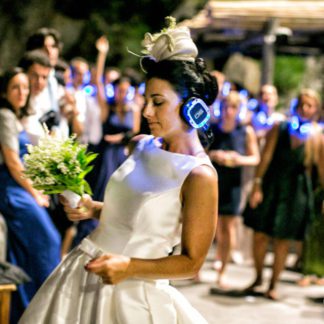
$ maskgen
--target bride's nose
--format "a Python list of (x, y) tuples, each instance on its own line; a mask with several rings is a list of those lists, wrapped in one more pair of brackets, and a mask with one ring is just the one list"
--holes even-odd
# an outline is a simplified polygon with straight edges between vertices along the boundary
[(153, 116), (154, 116), (154, 109), (151, 103), (146, 103), (148, 104), (145, 104), (143, 111), (143, 115), (145, 118), (149, 118)]

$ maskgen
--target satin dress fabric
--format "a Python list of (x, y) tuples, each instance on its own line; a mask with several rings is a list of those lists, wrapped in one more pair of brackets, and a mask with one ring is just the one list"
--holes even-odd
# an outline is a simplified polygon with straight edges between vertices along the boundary
[(170, 286), (168, 280), (152, 280), (130, 279), (115, 285), (104, 285), (98, 276), (85, 271), (84, 266), (90, 259), (105, 252), (121, 254), (131, 257), (153, 259), (169, 256), (181, 242), (181, 205), (180, 194), (183, 183), (190, 172), (199, 165), (206, 164), (212, 167), (209, 159), (168, 152), (160, 148), (160, 141), (152, 136), (147, 136), (139, 142), (134, 152), (113, 174), (106, 188), (103, 208), (98, 227), (75, 248), (63, 261), (40, 289), (19, 323), (24, 324), (87, 324), (91, 323), (102, 324), (167, 324), (203, 324), (207, 322), (174, 287)]

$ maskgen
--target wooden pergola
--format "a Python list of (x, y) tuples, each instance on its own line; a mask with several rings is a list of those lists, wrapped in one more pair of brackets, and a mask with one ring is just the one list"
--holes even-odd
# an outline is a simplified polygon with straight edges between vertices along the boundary
[(224, 1), (210, 0), (200, 12), (191, 19), (184, 20), (182, 24), (188, 26), (203, 56), (219, 60), (227, 58), (233, 52), (238, 51), (253, 57), (263, 58), (262, 83), (272, 83), (272, 74), (274, 57), (276, 53), (298, 55), (323, 55), (324, 51), (324, 1)]

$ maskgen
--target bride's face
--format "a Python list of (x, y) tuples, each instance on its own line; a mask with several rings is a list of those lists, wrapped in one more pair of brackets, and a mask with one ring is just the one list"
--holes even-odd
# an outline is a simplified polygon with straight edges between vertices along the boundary
[(143, 116), (147, 119), (151, 134), (157, 137), (169, 137), (177, 134), (184, 129), (184, 123), (181, 118), (179, 112), (182, 101), (169, 82), (158, 78), (152, 78), (146, 83), (145, 102)]

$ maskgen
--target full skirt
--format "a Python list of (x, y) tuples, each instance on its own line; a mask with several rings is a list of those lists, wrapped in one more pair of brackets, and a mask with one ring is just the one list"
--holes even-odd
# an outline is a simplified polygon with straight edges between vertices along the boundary
[(207, 322), (176, 289), (170, 286), (166, 280), (127, 280), (115, 285), (107, 285), (102, 283), (99, 277), (85, 270), (84, 265), (98, 252), (93, 242), (86, 237), (79, 246), (74, 249), (70, 253), (47, 280), (36, 295), (18, 324), (90, 324), (144, 324), (148, 323), (157, 324), (202, 324)]

